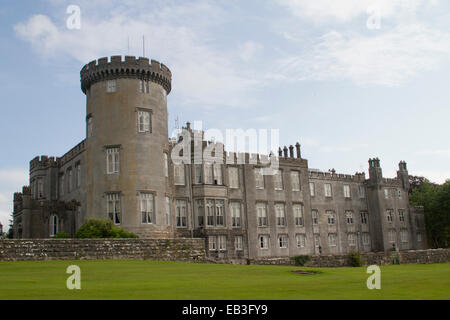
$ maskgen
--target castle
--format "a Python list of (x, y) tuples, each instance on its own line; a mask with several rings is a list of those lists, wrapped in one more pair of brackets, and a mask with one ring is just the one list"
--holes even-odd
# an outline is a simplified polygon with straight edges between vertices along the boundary
[[(171, 91), (172, 72), (162, 63), (144, 58), (114, 56), (93, 61), (81, 69), (81, 89), (86, 95), (86, 138), (62, 157), (37, 157), (30, 162), (30, 184), (14, 195), (13, 232), (15, 238), (49, 238), (62, 231), (73, 236), (86, 219), (93, 217), (110, 219), (117, 225), (142, 237), (153, 238), (198, 237), (206, 239), (206, 249), (209, 257), (230, 259), (291, 256), (305, 254), (340, 254), (357, 250), (362, 252), (427, 248), (423, 208), (410, 206), (408, 198), (409, 182), (406, 162), (400, 161), (396, 179), (383, 178), (379, 159), (369, 159), (369, 178), (363, 173), (347, 175), (309, 169), (307, 160), (301, 157), (301, 144), (280, 149), (276, 158), (279, 167), (270, 174), (264, 174), (263, 156), (248, 154), (237, 154), (214, 152), (216, 161), (175, 162), (172, 158), (173, 150), (183, 139), (168, 139), (168, 121), (167, 96)], [(200, 151), (217, 145), (201, 138)], [(183, 129), (183, 134), (196, 135), (189, 123)], [(188, 147), (194, 149), (199, 147), (195, 141)], [(192, 154), (188, 153), (182, 155), (189, 160)]]

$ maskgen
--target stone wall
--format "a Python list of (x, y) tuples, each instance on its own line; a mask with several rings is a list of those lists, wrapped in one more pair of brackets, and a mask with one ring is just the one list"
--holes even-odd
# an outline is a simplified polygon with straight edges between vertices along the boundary
[[(435, 263), (450, 262), (450, 249), (431, 249), (427, 250), (415, 250), (395, 252), (390, 251), (386, 252), (372, 252), (362, 254), (363, 262), (366, 265), (383, 265), (392, 264), (397, 254), (399, 255), (401, 264), (420, 264)], [(311, 256), (311, 260), (304, 266), (311, 267), (342, 267), (350, 265), (347, 255), (317, 255)], [(278, 258), (268, 258), (250, 259), (250, 264), (269, 265), (294, 265), (294, 261), (287, 257), (282, 257)]]
[(0, 261), (39, 260), (58, 260), (97, 259), (143, 259), (169, 261), (205, 261), (205, 244), (204, 239), (189, 239), (180, 238), (176, 239), (59, 239), (27, 240), (0, 240)]

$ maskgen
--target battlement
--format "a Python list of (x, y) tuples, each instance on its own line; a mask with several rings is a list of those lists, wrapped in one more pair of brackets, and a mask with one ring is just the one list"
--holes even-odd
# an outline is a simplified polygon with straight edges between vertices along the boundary
[(333, 171), (329, 172), (325, 172), (316, 170), (311, 170), (310, 168), (309, 173), (310, 180), (311, 179), (316, 179), (329, 180), (353, 182), (363, 183), (366, 180), (364, 172), (360, 173), (355, 173), (354, 175), (344, 174), (338, 174)]
[(400, 185), (400, 181), (396, 178), (383, 178), (382, 181), (383, 184), (389, 186), (393, 186), (398, 187)]
[(37, 169), (44, 169), (57, 166), (57, 160), (55, 160), (55, 157), (50, 157), (46, 156), (42, 155), (44, 156), (38, 156), (34, 158), (34, 159), (30, 161), (30, 172)]
[(63, 166), (66, 163), (71, 160), (76, 156), (85, 151), (85, 144), (86, 140), (84, 140), (78, 144), (65, 154), (62, 157), (58, 158), (58, 162), (59, 166)]
[(80, 72), (81, 80), (81, 88), (84, 93), (89, 89), (91, 85), (97, 82), (121, 78), (133, 78), (151, 81), (160, 84), (167, 92), (168, 95), (171, 90), (171, 86), (172, 74), (168, 67), (157, 61), (142, 57), (137, 58), (134, 56), (125, 56), (124, 61), (121, 56), (112, 56), (109, 61), (107, 57), (106, 57), (95, 60), (84, 66)]

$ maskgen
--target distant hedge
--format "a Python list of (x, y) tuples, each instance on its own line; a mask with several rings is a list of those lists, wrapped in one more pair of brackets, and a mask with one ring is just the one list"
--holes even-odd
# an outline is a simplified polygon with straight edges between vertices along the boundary
[(127, 231), (114, 225), (112, 221), (108, 219), (104, 219), (90, 218), (86, 223), (81, 226), (75, 234), (75, 238), (129, 238), (137, 238), (139, 237), (135, 234)]

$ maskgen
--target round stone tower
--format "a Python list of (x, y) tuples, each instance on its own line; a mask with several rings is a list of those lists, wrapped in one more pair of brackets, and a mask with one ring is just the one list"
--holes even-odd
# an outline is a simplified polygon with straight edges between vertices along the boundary
[(112, 56), (110, 60), (103, 58), (85, 65), (81, 71), (81, 87), (87, 98), (86, 137), (86, 217), (110, 218), (119, 226), (144, 237), (169, 237), (173, 235), (166, 209), (170, 206), (170, 189), (166, 175), (166, 155), (169, 151), (167, 97), (171, 90), (171, 72), (165, 65), (153, 60), (128, 56), (123, 61), (121, 56)]

